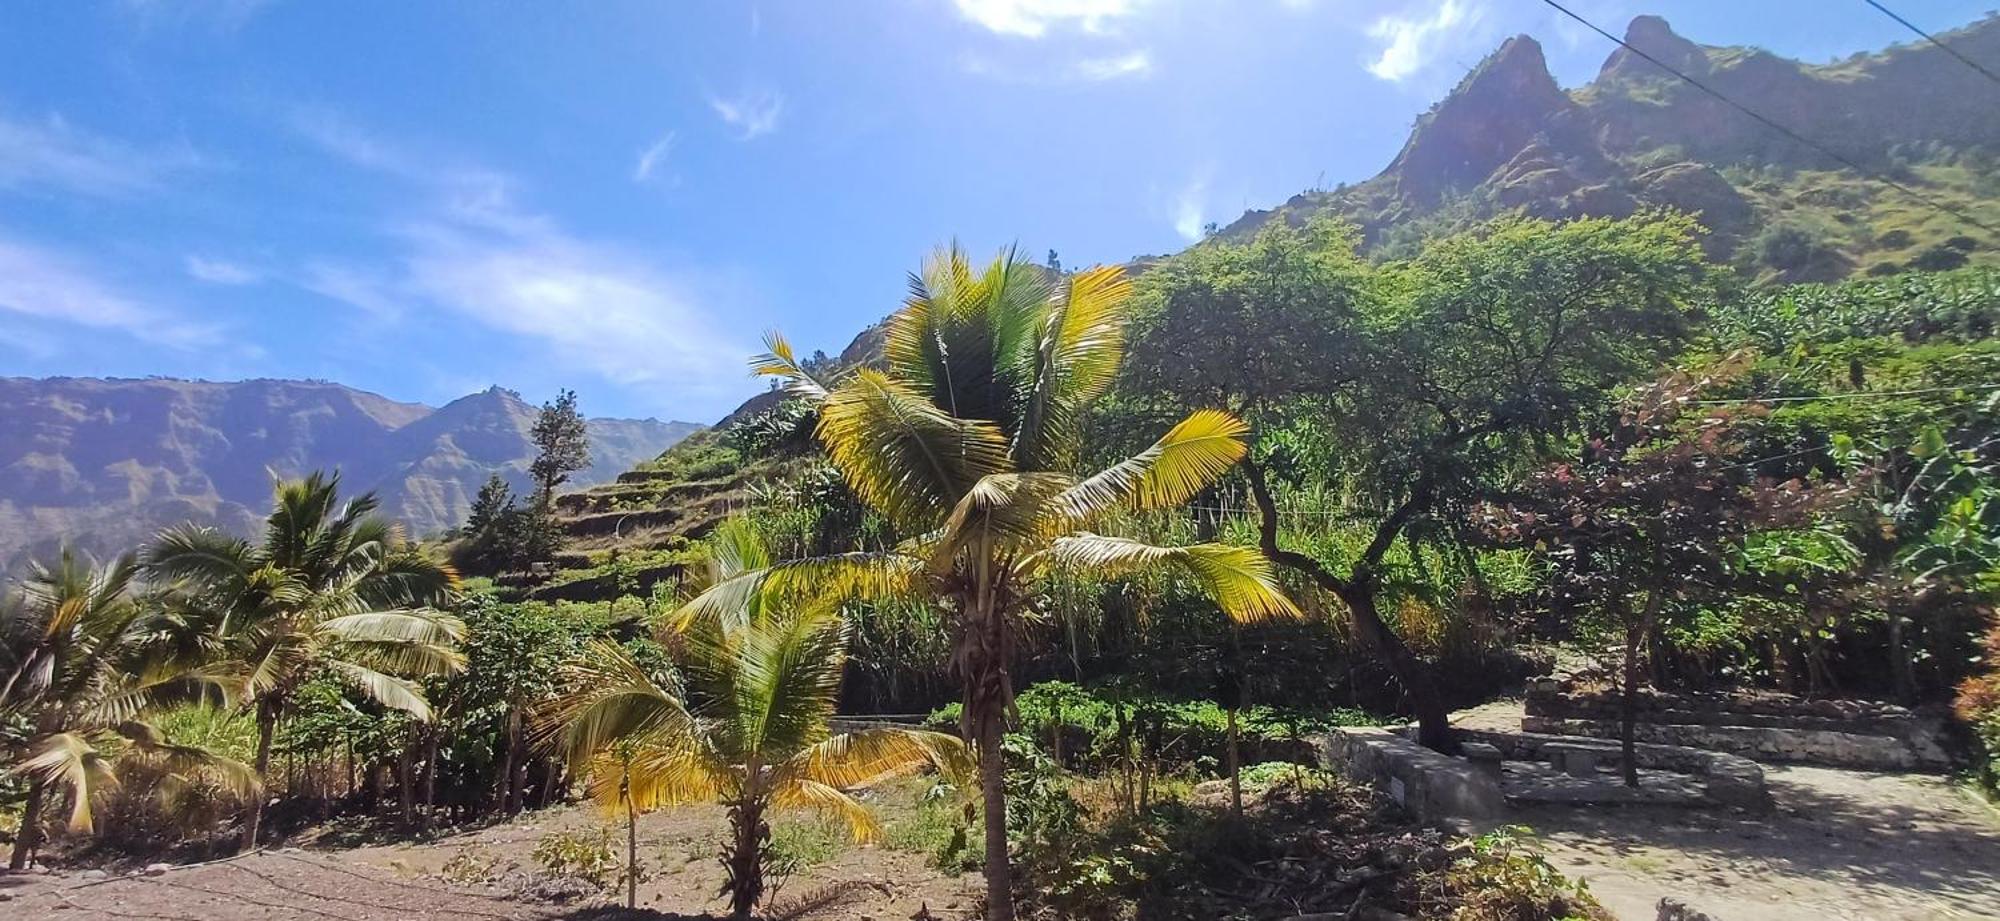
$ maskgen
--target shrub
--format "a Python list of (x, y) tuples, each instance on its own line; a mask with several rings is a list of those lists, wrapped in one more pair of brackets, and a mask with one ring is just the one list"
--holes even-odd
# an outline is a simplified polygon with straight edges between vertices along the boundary
[(1910, 267), (1927, 271), (1944, 271), (1961, 267), (1967, 264), (1968, 258), (1964, 251), (1942, 244), (1938, 244), (1925, 249), (1910, 261)]
[[(594, 833), (553, 831), (539, 839), (531, 856), (550, 876), (582, 880), (595, 888), (608, 891), (625, 883), (624, 868), (613, 846), (610, 829), (600, 828)], [(640, 880), (646, 878), (642, 867)]]
[(2000, 795), (2000, 623), (1994, 623), (1985, 635), (1983, 660), (1988, 666), (1988, 673), (1965, 680), (1959, 687), (1955, 710), (1971, 729), (1980, 750), (1976, 755), (1973, 770), (1974, 781), (1992, 795)]

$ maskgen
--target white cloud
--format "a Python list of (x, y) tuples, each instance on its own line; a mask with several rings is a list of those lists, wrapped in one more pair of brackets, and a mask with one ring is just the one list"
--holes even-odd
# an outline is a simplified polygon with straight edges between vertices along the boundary
[(756, 350), (715, 331), (707, 304), (723, 301), (709, 275), (692, 268), (668, 268), (616, 246), (572, 235), (556, 218), (521, 207), (513, 177), (476, 165), (430, 167), (400, 146), (344, 125), (339, 132), (322, 132), (330, 154), (405, 181), (420, 194), (412, 214), (392, 223), (386, 231), (400, 252), (388, 265), (366, 268), (328, 260), (307, 264), (297, 284), (391, 322), (407, 311), (427, 307), (448, 310), (472, 322), (541, 343), (556, 361), (623, 384), (660, 383), (685, 393), (723, 393), (742, 380), (742, 358)]
[(185, 144), (156, 149), (143, 149), (77, 129), (57, 114), (38, 121), (10, 119), (0, 115), (0, 187), (50, 187), (100, 198), (154, 190), (171, 174), (204, 165), (205, 161)]
[(724, 123), (733, 129), (741, 140), (747, 141), (776, 131), (783, 108), (785, 98), (774, 90), (747, 90), (733, 97), (725, 98), (710, 94), (707, 100), (711, 108)]
[(178, 348), (192, 348), (211, 344), (217, 339), (215, 330), (139, 301), (99, 279), (99, 273), (72, 258), (41, 248), (0, 238), (0, 311), (124, 333), (146, 341)]
[(1385, 16), (1375, 21), (1367, 31), (1368, 36), (1382, 44), (1379, 55), (1366, 66), (1370, 73), (1383, 80), (1399, 82), (1426, 67), (1454, 34), (1463, 33), (1478, 20), (1481, 10), (1470, 0), (1441, 0), (1428, 14), (1419, 16)]
[(216, 285), (239, 286), (253, 284), (262, 280), (262, 273), (238, 263), (221, 259), (213, 259), (197, 255), (189, 255), (185, 261), (185, 269), (188, 275), (198, 280)]
[(1205, 200), (1207, 189), (1207, 177), (1197, 177), (1181, 188), (1176, 197), (1174, 205), (1174, 229), (1186, 240), (1192, 242), (1202, 238), (1205, 222)]
[(1090, 32), (1102, 32), (1111, 21), (1133, 14), (1145, 0), (953, 0), (958, 12), (965, 18), (995, 33), (1033, 38), (1042, 36), (1053, 28), (1074, 27)]
[(393, 321), (400, 318), (402, 309), (392, 284), (376, 273), (350, 265), (316, 260), (306, 265), (301, 276), (294, 280), (299, 286), (333, 300), (348, 304), (384, 321)]
[(1076, 62), (1072, 71), (1081, 79), (1099, 81), (1147, 75), (1152, 71), (1153, 65), (1149, 54), (1142, 49), (1125, 54), (1111, 57), (1087, 59)]
[(641, 152), (638, 157), (632, 175), (633, 181), (643, 183), (655, 178), (657, 171), (672, 151), (676, 142), (676, 133), (669, 131)]

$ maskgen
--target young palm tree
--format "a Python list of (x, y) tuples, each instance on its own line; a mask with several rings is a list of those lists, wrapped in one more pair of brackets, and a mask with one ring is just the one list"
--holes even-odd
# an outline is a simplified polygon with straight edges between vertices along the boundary
[[(456, 573), (405, 542), (397, 528), (373, 514), (377, 503), (370, 493), (342, 505), (338, 501), (338, 477), (315, 473), (302, 480), (279, 482), (261, 545), (202, 528), (184, 527), (161, 533), (145, 557), (147, 570), (172, 582), (194, 615), (191, 629), (217, 647), (222, 664), (211, 669), (234, 680), (237, 694), (254, 713), (259, 731), (255, 767), (258, 777), (268, 778), (271, 745), (277, 726), (289, 713), (295, 692), (312, 676), (323, 671), (384, 706), (427, 720), (431, 711), (413, 678), (458, 671), (464, 662), (457, 644), (465, 632), (461, 621), (433, 609), (455, 595)], [(244, 847), (256, 846), (263, 809), (261, 799), (250, 811), (243, 834)]]
[(623, 811), (628, 823), (627, 905), (635, 900), (636, 813), (662, 806), (717, 800), (727, 808), (731, 831), (723, 856), (734, 918), (747, 918), (764, 893), (763, 869), (771, 838), (766, 816), (776, 809), (808, 809), (844, 820), (857, 841), (875, 840), (881, 831), (866, 808), (844, 792), (931, 764), (955, 775), (968, 767), (962, 744), (949, 734), (889, 727), (829, 736), (846, 656), (847, 631), (835, 611), (821, 608), (797, 615), (710, 619), (690, 625), (683, 634), (683, 662), (678, 673), (648, 672), (615, 643), (599, 641), (588, 648), (569, 676), (575, 690), (555, 702), (543, 716), (544, 739), (561, 750), (604, 807)]
[(260, 787), (248, 767), (196, 747), (171, 744), (139, 717), (163, 703), (186, 699), (199, 690), (200, 680), (157, 645), (161, 612), (135, 602), (130, 590), (136, 567), (130, 554), (98, 569), (65, 548), (53, 567), (37, 565), (23, 584), (20, 596), (0, 606), (0, 718), (13, 718), (27, 727), (27, 737), (17, 749), (5, 753), (7, 769), (28, 779), (27, 800), (9, 866), (21, 870), (44, 836), (41, 820), (51, 794), (68, 797), (70, 828), (91, 831), (93, 799), (116, 784), (115, 767), (122, 762), (149, 760), (166, 773), (165, 792), (198, 776), (254, 800)]
[(1216, 482), (1245, 454), (1247, 426), (1223, 411), (1196, 411), (1145, 451), (1092, 475), (1078, 475), (1082, 415), (1111, 385), (1122, 358), (1129, 284), (1119, 267), (1090, 268), (1056, 281), (1007, 252), (979, 272), (954, 245), (928, 260), (903, 308), (888, 321), (885, 370), (861, 369), (839, 383), (816, 380), (776, 334), (752, 368), (788, 380), (791, 391), (819, 405), (818, 437), (855, 494), (915, 538), (891, 551), (785, 562), (718, 582), (683, 609), (682, 618), (706, 617), (740, 607), (746, 597), (917, 596), (943, 600), (954, 616), (954, 666), (963, 681), (964, 735), (976, 745), (985, 815), (988, 919), (1012, 921), (1001, 752), (1003, 722), (1013, 691), (1007, 669), (1020, 609), (1051, 566), (1080, 566), (1102, 571), (1178, 565), (1203, 586), (1230, 616), (1241, 619), (1296, 615), (1263, 557), (1253, 549), (1213, 544), (1164, 548), (1089, 531), (1116, 510), (1172, 509)]

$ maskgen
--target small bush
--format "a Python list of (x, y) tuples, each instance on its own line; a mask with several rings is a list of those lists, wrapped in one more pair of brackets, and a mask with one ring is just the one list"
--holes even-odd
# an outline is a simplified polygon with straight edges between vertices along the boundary
[[(600, 890), (610, 890), (625, 883), (625, 869), (612, 842), (610, 829), (600, 828), (595, 833), (577, 832), (552, 832), (539, 839), (531, 856), (550, 876), (581, 880)], [(639, 879), (642, 883), (647, 877), (641, 866)]]
[(947, 785), (940, 784), (925, 796), (915, 811), (886, 824), (884, 845), (894, 850), (925, 855), (930, 865), (951, 876), (978, 869), (984, 861), (984, 841), (977, 809), (957, 796)]
[(467, 846), (443, 865), (439, 874), (446, 881), (461, 885), (472, 885), (486, 882), (495, 878), (499, 860), (485, 845), (476, 842)]
[(850, 839), (846, 829), (825, 820), (808, 819), (779, 822), (773, 825), (771, 841), (768, 846), (765, 871), (774, 880), (781, 881), (831, 860), (841, 852)]
[(1445, 877), (1447, 886), (1460, 903), (1450, 911), (1451, 921), (1523, 921), (1605, 917), (1583, 882), (1567, 880), (1538, 853), (1530, 829), (1515, 825), (1479, 836), (1457, 845), (1458, 857)]

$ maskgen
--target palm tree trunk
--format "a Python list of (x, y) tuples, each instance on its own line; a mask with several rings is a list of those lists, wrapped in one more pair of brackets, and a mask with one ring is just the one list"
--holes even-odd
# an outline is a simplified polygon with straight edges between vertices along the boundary
[(1888, 612), (1887, 624), (1888, 630), (1888, 646), (1894, 694), (1898, 701), (1906, 705), (1913, 703), (1916, 697), (1914, 671), (1908, 649), (1905, 629), (1906, 622), (1899, 612), (1893, 609)]
[(436, 806), (436, 786), (440, 741), (438, 727), (432, 726), (425, 734), (425, 744), (423, 786), (423, 807), (424, 822), (427, 828), (435, 822)]
[(41, 778), (34, 778), (30, 781), (21, 821), (10, 860), (8, 869), (18, 871), (26, 868), (30, 857), (38, 845), (42, 830), (41, 814), (44, 810), (46, 795), (46, 784)]
[(416, 821), (416, 770), (415, 759), (417, 726), (410, 727), (410, 735), (398, 756), (396, 781), (398, 790), (399, 821), (405, 831), (414, 829)]
[(527, 779), (528, 761), (524, 738), (524, 717), (518, 706), (510, 712), (509, 733), (509, 753), (508, 760), (510, 767), (508, 787), (509, 814), (516, 814), (526, 808), (525, 793)]
[(628, 852), (625, 870), (627, 881), (627, 910), (636, 910), (636, 892), (638, 877), (636, 823), (636, 804), (630, 792), (630, 767), (627, 763), (624, 797), (626, 807)]
[(763, 894), (764, 884), (762, 873), (764, 843), (768, 838), (768, 830), (763, 821), (764, 804), (751, 794), (731, 805), (732, 842), (725, 858), (725, 867), (728, 874), (727, 884), (731, 897), (731, 917), (737, 921), (748, 919)]
[(985, 918), (989, 921), (1013, 921), (1014, 913), (1011, 898), (1011, 869), (1008, 852), (1005, 791), (1004, 786), (1005, 770), (1001, 741), (1001, 726), (998, 714), (987, 714), (976, 720), (975, 730), (984, 817), (985, 847), (984, 867), (987, 896)]
[[(260, 702), (257, 709), (258, 740), (254, 766), (255, 775), (261, 782), (267, 778), (276, 723), (276, 709), (267, 702)], [(252, 799), (241, 841), (241, 849), (247, 851), (257, 846), (267, 795), (261, 792)]]

